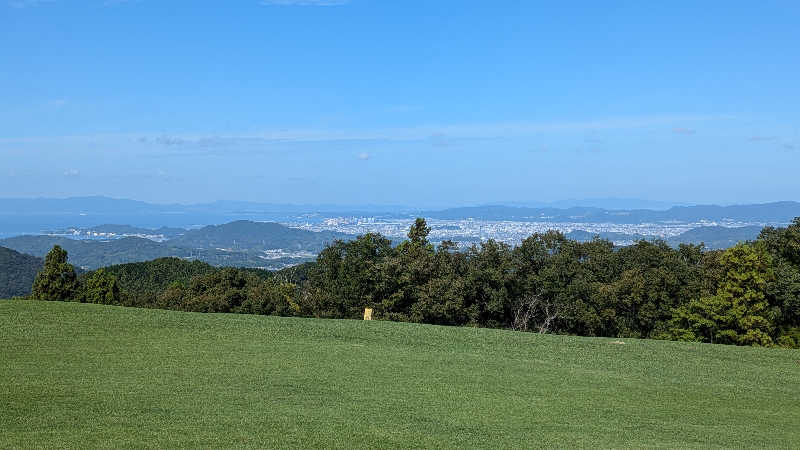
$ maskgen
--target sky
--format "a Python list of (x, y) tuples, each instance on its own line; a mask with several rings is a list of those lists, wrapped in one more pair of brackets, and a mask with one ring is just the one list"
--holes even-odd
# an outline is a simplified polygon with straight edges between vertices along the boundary
[(0, 0), (0, 197), (57, 197), (99, 195), (161, 203), (198, 203), (225, 199), (276, 203), (399, 204), (420, 207), (554, 201), (577, 198), (632, 198), (685, 203), (746, 203), (800, 199), (800, 1), (545, 2), (527, 1), (249, 0), (212, 1), (100, 0)]

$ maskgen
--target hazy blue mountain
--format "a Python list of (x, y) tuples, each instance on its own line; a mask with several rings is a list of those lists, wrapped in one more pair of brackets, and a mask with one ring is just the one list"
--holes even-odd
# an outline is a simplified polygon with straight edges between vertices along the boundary
[(665, 210), (683, 203), (675, 202), (652, 201), (644, 199), (624, 198), (591, 198), (589, 199), (571, 199), (559, 201), (555, 201), (548, 204), (547, 207), (561, 208), (586, 207), (598, 208), (612, 210), (635, 210), (639, 209), (660, 210)]
[[(692, 229), (664, 240), (670, 245), (676, 247), (680, 244), (705, 244), (706, 249), (725, 249), (733, 246), (740, 242), (755, 240), (762, 230), (761, 226), (728, 227), (717, 226), (708, 226)], [(597, 236), (601, 238), (616, 242), (626, 241), (653, 240), (658, 239), (651, 236), (646, 236), (638, 234), (614, 233), (615, 232), (594, 233), (582, 230), (576, 230), (566, 234), (569, 239), (584, 242), (592, 240)]]
[(565, 209), (551, 208), (533, 208), (513, 207), (497, 205), (493, 206), (467, 207), (425, 212), (424, 217), (455, 220), (471, 218), (485, 220), (503, 220), (590, 223), (612, 223), (627, 224), (672, 222), (731, 221), (784, 224), (788, 223), (795, 217), (800, 216), (800, 203), (787, 201), (752, 205), (719, 206), (715, 205), (677, 206), (662, 211), (656, 210), (613, 210), (589, 207), (574, 207)]
[[(600, 221), (606, 219), (617, 221), (675, 221), (720, 220), (724, 219), (766, 222), (786, 222), (800, 215), (800, 202), (787, 201), (758, 204), (722, 206), (716, 205), (674, 206), (665, 209), (667, 203), (633, 199), (600, 199), (570, 200), (546, 203), (540, 206), (492, 205), (434, 210), (420, 213), (426, 217), (462, 219), (470, 217), (490, 220), (517, 219), (539, 220), (544, 219), (562, 220), (568, 219)], [(339, 213), (355, 212), (374, 213), (413, 211), (413, 208), (397, 205), (297, 205), (234, 201), (218, 201), (210, 203), (189, 205), (173, 204), (153, 204), (139, 201), (101, 197), (75, 197), (63, 199), (0, 199), (0, 214), (5, 215), (42, 215), (79, 214), (103, 216), (111, 214), (152, 215), (170, 214), (190, 218), (205, 214), (211, 217), (220, 217), (234, 214), (294, 214), (322, 212)], [(129, 221), (117, 222), (140, 226)]]
[(160, 211), (164, 212), (179, 209), (181, 205), (158, 205), (139, 201), (123, 199), (117, 199), (99, 196), (91, 196), (87, 197), (73, 197), (61, 199), (47, 198), (22, 199), (18, 198), (0, 198), (0, 211), (21, 214), (38, 214), (45, 213), (49, 214), (66, 213), (106, 213), (123, 212), (130, 213)]
[[(102, 197), (77, 197), (64, 199), (0, 199), (0, 238), (24, 234), (35, 234), (69, 227), (90, 228), (105, 224), (122, 223), (137, 228), (155, 229), (159, 227), (186, 228), (244, 220), (263, 222), (278, 222), (304, 220), (320, 220), (325, 217), (344, 216), (411, 217), (419, 216), (437, 219), (513, 220), (518, 221), (631, 224), (644, 223), (719, 221), (735, 221), (757, 224), (785, 225), (800, 214), (800, 202), (780, 202), (752, 205), (719, 206), (715, 205), (678, 206), (664, 210), (655, 207), (664, 205), (632, 199), (602, 199), (553, 202), (541, 207), (496, 205), (425, 211), (414, 210), (401, 206), (369, 205), (356, 206), (336, 205), (292, 205), (249, 202), (225, 201), (193, 205), (160, 205), (137, 201)], [(620, 209), (622, 206), (651, 206), (656, 209)], [(585, 205), (559, 208), (574, 203), (585, 203)]]
[(500, 205), (517, 207), (536, 208), (555, 208), (564, 209), (576, 207), (587, 207), (614, 210), (629, 210), (640, 209), (665, 210), (671, 207), (680, 205), (687, 206), (686, 202), (673, 202), (655, 201), (643, 199), (629, 198), (616, 198), (610, 197), (605, 198), (568, 199), (548, 202), (518, 202), (512, 201), (491, 203), (494, 205)]
[(160, 227), (194, 228), (201, 225), (226, 223), (237, 220), (270, 221), (276, 222), (294, 220), (299, 216), (316, 217), (327, 215), (359, 216), (409, 211), (408, 207), (393, 205), (295, 205), (232, 201), (219, 201), (210, 203), (189, 205), (175, 204), (163, 205), (130, 200), (101, 197), (75, 197), (63, 199), (40, 198), (36, 199), (0, 199), (0, 238), (26, 234), (35, 234), (72, 227), (89, 228), (105, 224), (127, 224), (132, 227), (154, 229)]
[(708, 205), (686, 206), (674, 207), (662, 212), (650, 212), (650, 216), (655, 220), (664, 221), (684, 221), (689, 222), (703, 220), (703, 219), (716, 221), (729, 220), (746, 222), (769, 223), (789, 223), (794, 218), (800, 216), (800, 203), (790, 201), (759, 204), (726, 206)]
[(677, 236), (668, 239), (667, 242), (674, 246), (683, 243), (688, 243), (697, 244), (704, 243), (706, 248), (711, 249), (723, 249), (731, 247), (740, 242), (756, 240), (762, 230), (762, 226), (728, 227), (712, 226), (710, 227), (700, 227), (685, 232)]
[(365, 212), (380, 213), (404, 211), (414, 209), (407, 206), (401, 205), (381, 205), (375, 204), (353, 205), (321, 204), (281, 204), (238, 201), (222, 200), (209, 203), (190, 205), (184, 206), (188, 209), (194, 211), (217, 211), (251, 213), (288, 213), (292, 214), (332, 212), (336, 213), (359, 212)]
[(37, 274), (43, 267), (43, 259), (16, 251), (5, 247), (0, 247), (0, 299), (7, 299), (16, 296), (25, 296), (30, 294), (33, 282)]
[(610, 211), (598, 208), (584, 207), (575, 207), (564, 209), (548, 207), (541, 208), (516, 207), (501, 205), (453, 208), (439, 211), (425, 211), (422, 216), (439, 219), (452, 220), (474, 219), (499, 221), (506, 220), (518, 221), (565, 222), (610, 222), (609, 217), (626, 215), (626, 212)]
[(358, 211), (393, 212), (412, 209), (402, 205), (378, 205), (374, 204), (356, 205), (312, 204), (282, 204), (224, 200), (207, 203), (193, 204), (157, 204), (125, 199), (118, 199), (100, 196), (86, 196), (88, 197), (52, 198), (0, 198), (0, 210), (8, 213), (27, 214), (92, 213), (106, 214), (113, 213), (186, 213), (204, 212), (217, 214), (242, 212), (259, 213), (268, 212), (291, 213)]

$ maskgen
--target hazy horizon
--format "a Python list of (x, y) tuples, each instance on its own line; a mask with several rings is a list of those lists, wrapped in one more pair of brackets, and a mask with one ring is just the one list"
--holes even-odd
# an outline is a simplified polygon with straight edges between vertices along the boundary
[(567, 199), (547, 201), (497, 201), (478, 203), (440, 204), (435, 203), (409, 204), (375, 203), (304, 203), (252, 201), (226, 198), (199, 202), (181, 201), (150, 201), (133, 198), (116, 197), (104, 195), (52, 197), (46, 196), (4, 197), (0, 196), (0, 201), (42, 201), (109, 200), (119, 202), (132, 202), (143, 203), (156, 206), (167, 206), (172, 205), (188, 207), (192, 206), (220, 204), (238, 204), (269, 205), (283, 207), (301, 208), (306, 207), (313, 208), (317, 207), (336, 208), (361, 208), (368, 212), (372, 208), (388, 211), (393, 209), (398, 210), (430, 210), (456, 208), (485, 207), (501, 206), (523, 208), (548, 208), (563, 209), (575, 207), (591, 207), (610, 210), (637, 209), (664, 210), (674, 207), (687, 206), (738, 206), (772, 204), (786, 202), (799, 203), (795, 200), (787, 199), (779, 199), (762, 202), (737, 202), (733, 203), (713, 202), (706, 203), (698, 202), (674, 202), (654, 200), (639, 198), (620, 198), (614, 197), (600, 198)]

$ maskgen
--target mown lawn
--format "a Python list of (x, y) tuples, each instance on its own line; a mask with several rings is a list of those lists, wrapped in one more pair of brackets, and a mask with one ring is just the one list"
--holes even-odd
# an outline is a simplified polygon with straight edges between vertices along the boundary
[(0, 316), (0, 448), (243, 447), (607, 447), (747, 447), (800, 448), (800, 351), (654, 341), (583, 338), (395, 323), (187, 313), (67, 303), (1, 301)]

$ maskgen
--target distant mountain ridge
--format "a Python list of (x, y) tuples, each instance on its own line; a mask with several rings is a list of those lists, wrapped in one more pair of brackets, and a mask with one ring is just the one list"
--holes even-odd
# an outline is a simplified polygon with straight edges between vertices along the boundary
[(249, 221), (294, 223), (302, 221), (320, 222), (326, 218), (343, 217), (372, 217), (406, 219), (416, 217), (457, 220), (472, 219), (495, 221), (555, 222), (570, 223), (604, 223), (623, 224), (683, 222), (704, 225), (712, 225), (728, 222), (741, 222), (741, 224), (786, 225), (796, 216), (800, 216), (800, 203), (792, 201), (745, 205), (721, 206), (713, 205), (676, 206), (666, 209), (619, 209), (623, 205), (649, 204), (647, 202), (621, 199), (594, 199), (587, 203), (612, 207), (607, 209), (591, 206), (555, 207), (574, 203), (572, 201), (554, 202), (544, 207), (493, 205), (440, 209), (426, 211), (399, 206), (373, 205), (351, 206), (323, 205), (294, 205), (233, 201), (221, 201), (193, 205), (171, 204), (153, 204), (139, 201), (101, 197), (75, 197), (64, 199), (0, 199), (0, 237), (34, 234), (71, 227), (89, 228), (111, 223), (127, 224), (133, 227), (155, 229), (160, 227), (192, 229), (203, 225), (225, 223), (244, 219)]
[(0, 211), (21, 214), (95, 213), (189, 213), (206, 212), (210, 213), (253, 212), (305, 213), (319, 211), (378, 211), (385, 212), (412, 209), (401, 205), (356, 205), (312, 204), (285, 204), (221, 200), (208, 203), (186, 204), (175, 203), (167, 204), (159, 204), (127, 199), (120, 199), (101, 196), (87, 196), (83, 197), (53, 198), (0, 198)]
[(581, 216), (623, 216), (650, 217), (660, 220), (678, 220), (709, 215), (709, 219), (725, 216), (735, 219), (739, 217), (751, 218), (757, 214), (768, 214), (770, 219), (785, 216), (789, 210), (797, 213), (800, 209), (800, 203), (793, 201), (783, 201), (723, 206), (706, 204), (671, 206), (671, 203), (632, 199), (605, 198), (546, 202), (513, 202), (440, 209), (424, 209), (398, 205), (344, 205), (322, 204), (283, 204), (242, 201), (218, 201), (196, 204), (157, 204), (134, 200), (112, 198), (100, 196), (62, 198), (0, 198), (0, 211), (4, 214), (54, 214), (79, 213), (96, 214), (120, 213), (133, 214), (156, 213), (186, 214), (197, 213), (221, 214), (226, 213), (260, 213), (269, 212), (292, 213), (331, 212), (343, 213), (347, 212), (400, 213), (404, 212), (439, 218), (446, 216), (459, 218), (466, 217), (533, 217), (556, 215), (560, 217)]
[(675, 206), (690, 206), (685, 202), (677, 202), (657, 201), (633, 198), (606, 197), (604, 198), (595, 198), (573, 199), (560, 200), (547, 202), (524, 202), (512, 201), (506, 202), (498, 201), (484, 206), (495, 205), (535, 208), (551, 208), (566, 209), (574, 207), (589, 207), (612, 210), (633, 210), (638, 209), (665, 210)]
[(705, 221), (719, 222), (724, 221), (733, 221), (774, 224), (788, 224), (795, 217), (800, 216), (800, 202), (784, 201), (761, 204), (725, 206), (709, 205), (677, 206), (664, 210), (611, 210), (589, 207), (574, 207), (565, 209), (512, 207), (499, 205), (493, 206), (467, 207), (425, 212), (425, 216), (439, 219), (460, 220), (466, 219), (495, 220), (539, 221), (543, 222), (608, 223), (630, 224), (643, 223), (683, 222), (690, 223)]

